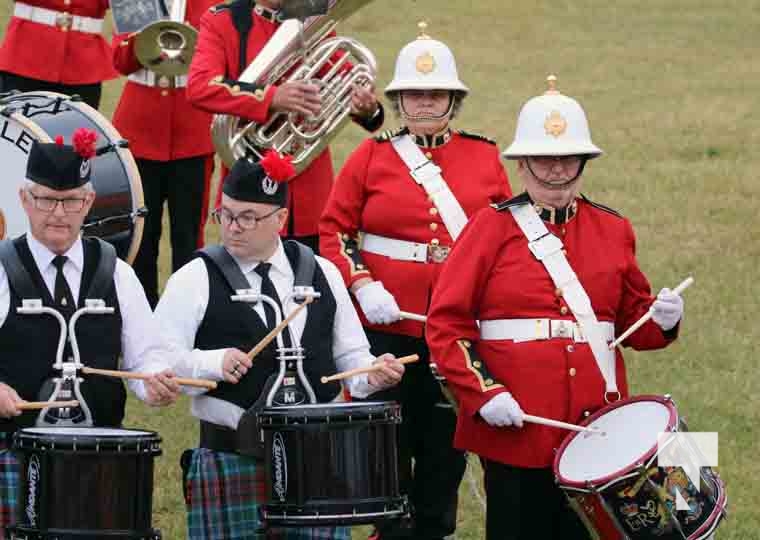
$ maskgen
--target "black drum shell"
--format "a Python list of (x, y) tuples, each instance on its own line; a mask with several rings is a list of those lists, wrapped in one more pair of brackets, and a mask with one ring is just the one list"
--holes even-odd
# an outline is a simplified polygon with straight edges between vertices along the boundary
[(401, 418), (400, 405), (394, 402), (368, 402), (356, 404), (350, 403), (266, 408), (257, 415), (257, 425), (264, 442), (265, 454), (265, 476), (267, 480), (267, 502), (262, 507), (262, 517), (268, 526), (303, 526), (354, 525), (404, 517), (407, 512), (407, 502), (399, 491), (397, 433)]
[[(20, 431), (14, 437), (13, 450), (19, 459), (21, 472), (19, 485), (17, 514), (19, 521), (11, 530), (11, 538), (78, 539), (117, 538), (146, 540), (160, 538), (160, 533), (152, 528), (153, 459), (161, 453), (160, 446), (161, 438), (154, 432), (121, 429), (117, 430), (82, 428), (42, 429), (33, 428)], [(102, 435), (103, 432), (119, 433), (119, 436)]]

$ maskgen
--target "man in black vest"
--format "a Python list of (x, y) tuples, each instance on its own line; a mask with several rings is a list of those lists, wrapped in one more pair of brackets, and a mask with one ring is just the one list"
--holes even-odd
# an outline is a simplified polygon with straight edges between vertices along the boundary
[[(41, 299), (42, 305), (58, 310), (67, 322), (78, 308), (83, 307), (86, 299), (97, 298), (116, 310), (111, 315), (84, 315), (75, 323), (81, 362), (88, 367), (156, 373), (146, 381), (130, 381), (130, 387), (141, 399), (152, 405), (166, 405), (176, 400), (180, 390), (167, 367), (171, 365), (170, 352), (155, 330), (151, 311), (142, 288), (131, 268), (116, 257), (113, 247), (95, 238), (81, 238), (80, 229), (96, 195), (90, 182), (90, 158), (95, 155), (96, 133), (77, 129), (72, 139), (73, 145), (64, 145), (62, 136), (54, 143), (32, 143), (27, 168), (27, 182), (18, 192), (29, 221), (29, 233), (14, 239), (0, 242), (0, 439), (0, 539), (4, 526), (14, 519), (19, 466), (9, 449), (12, 433), (35, 424), (36, 412), (21, 412), (22, 402), (49, 398), (48, 381), (62, 374), (53, 368), (60, 331), (59, 323), (52, 317), (17, 313), (25, 299)], [(124, 417), (126, 394), (121, 380), (78, 374), (82, 379), (81, 392), (95, 426), (120, 426)], [(84, 408), (70, 410), (72, 421), (85, 420)], [(68, 360), (72, 350), (66, 345), (63, 361)]]
[(298, 538), (303, 539), (350, 539), (349, 529), (342, 527), (304, 528), (262, 532), (258, 511), (264, 491), (263, 462), (241, 447), (240, 440), (247, 430), (236, 430), (265, 399), (278, 366), (273, 342), (251, 362), (244, 352), (256, 345), (276, 324), (274, 309), (258, 303), (252, 306), (230, 299), (237, 289), (248, 289), (269, 296), (284, 308), (285, 317), (297, 307), (288, 298), (295, 285), (309, 285), (322, 295), (294, 318), (282, 336), (286, 346), (299, 343), (305, 349), (304, 372), (319, 402), (330, 402), (342, 394), (338, 383), (322, 384), (319, 377), (354, 368), (380, 363), (380, 371), (347, 379), (347, 390), (360, 398), (399, 382), (405, 368), (391, 354), (374, 358), (337, 267), (294, 241), (281, 242), (278, 232), (287, 222), (287, 184), (281, 181), (289, 178), (293, 167), (271, 154), (256, 165), (243, 158), (237, 162), (224, 181), (222, 203), (214, 214), (221, 225), (222, 246), (210, 246), (170, 278), (155, 312), (164, 333), (183, 358), (175, 367), (177, 372), (219, 381), (218, 389), (194, 396), (191, 413), (201, 420), (201, 447), (187, 451), (183, 457), (184, 484), (188, 515), (188, 539)]

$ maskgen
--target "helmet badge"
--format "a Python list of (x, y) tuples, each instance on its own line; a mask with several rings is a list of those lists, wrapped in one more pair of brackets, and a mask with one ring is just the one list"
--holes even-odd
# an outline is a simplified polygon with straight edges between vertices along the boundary
[(554, 109), (547, 117), (544, 126), (546, 133), (556, 138), (564, 134), (567, 128), (567, 122), (560, 112)]
[(430, 52), (425, 52), (417, 57), (416, 62), (416, 70), (420, 73), (425, 75), (429, 74), (434, 71), (436, 67), (436, 63), (435, 59)]

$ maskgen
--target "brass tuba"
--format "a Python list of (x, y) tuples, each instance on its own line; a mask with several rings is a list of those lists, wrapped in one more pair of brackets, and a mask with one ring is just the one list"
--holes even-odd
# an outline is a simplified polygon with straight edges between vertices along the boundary
[(184, 75), (188, 73), (191, 61), (197, 42), (197, 31), (190, 25), (184, 22), (187, 4), (187, 0), (173, 0), (168, 20), (158, 20), (148, 25), (140, 31), (135, 40), (135, 54), (138, 61), (144, 68), (163, 76), (172, 77)]
[[(239, 77), (240, 82), (264, 86), (302, 80), (318, 86), (323, 108), (318, 116), (307, 118), (295, 113), (279, 112), (272, 115), (266, 122), (261, 124), (228, 115), (215, 115), (212, 125), (212, 137), (216, 151), (226, 166), (231, 167), (237, 159), (246, 156), (258, 161), (268, 148), (293, 157), (293, 163), (298, 173), (302, 172), (325, 148), (349, 120), (353, 84), (370, 85), (375, 81), (376, 61), (372, 52), (356, 40), (346, 37), (326, 38), (339, 22), (373, 0), (331, 0), (327, 14), (309, 18), (304, 22), (294, 18), (284, 21), (263, 49)], [(343, 54), (338, 61), (330, 62), (337, 51)]]

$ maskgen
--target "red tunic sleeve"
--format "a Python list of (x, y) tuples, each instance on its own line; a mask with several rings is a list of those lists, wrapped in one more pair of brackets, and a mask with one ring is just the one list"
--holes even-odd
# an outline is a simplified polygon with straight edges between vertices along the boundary
[(319, 224), (320, 244), (321, 255), (333, 262), (339, 269), (348, 288), (359, 279), (372, 276), (359, 255), (357, 234), (360, 229), (361, 216), (365, 203), (365, 190), (368, 165), (372, 158), (375, 141), (370, 139), (363, 142), (349, 157), (337, 177)]
[(426, 326), (426, 335), (431, 354), (440, 371), (450, 382), (463, 414), (474, 416), (485, 403), (499, 393), (505, 391), (503, 384), (493, 379), (482, 360), (478, 358), (472, 343), (479, 338), (477, 319), (481, 296), (503, 243), (504, 236), (499, 222), (506, 217), (489, 208), (485, 208), (477, 213), (467, 224), (448, 258), (440, 275), (433, 293)]
[(237, 64), (238, 34), (227, 11), (219, 13), (208, 11), (201, 19), (197, 45), (190, 68), (187, 92), (190, 103), (211, 113), (228, 114), (258, 122), (265, 122), (276, 88), (272, 86), (261, 87), (237, 81), (230, 66)]

